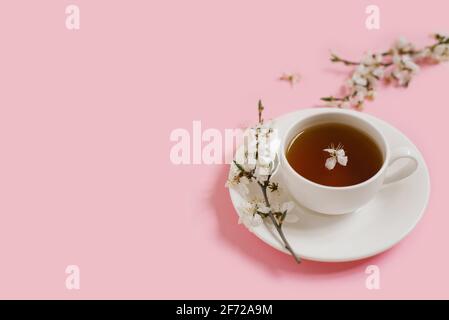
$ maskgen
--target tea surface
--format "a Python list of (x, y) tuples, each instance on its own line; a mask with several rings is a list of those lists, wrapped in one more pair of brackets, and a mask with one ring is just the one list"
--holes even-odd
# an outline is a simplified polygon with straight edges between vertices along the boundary
[[(383, 157), (381, 151), (373, 139), (363, 132), (353, 127), (344, 124), (336, 123), (325, 123), (307, 128), (298, 134), (290, 143), (286, 155), (288, 161), (294, 170), (302, 176), (312, 181), (323, 185), (340, 187), (354, 185), (367, 180), (376, 174), (383, 164)], [(330, 157), (329, 153), (323, 150), (333, 145), (335, 148), (338, 144), (342, 145), (348, 160), (346, 166), (340, 165), (338, 162), (331, 171), (325, 166), (326, 160)]]

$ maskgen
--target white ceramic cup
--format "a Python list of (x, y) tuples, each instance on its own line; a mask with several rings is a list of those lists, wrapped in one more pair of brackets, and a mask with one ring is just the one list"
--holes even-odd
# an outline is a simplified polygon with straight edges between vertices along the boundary
[[(404, 146), (391, 150), (382, 132), (369, 120), (361, 117), (357, 111), (337, 109), (328, 109), (322, 113), (299, 119), (286, 132), (282, 138), (279, 158), (280, 162), (279, 171), (283, 181), (291, 195), (299, 204), (316, 212), (333, 215), (354, 212), (369, 202), (384, 184), (396, 182), (412, 174), (418, 167), (417, 157), (414, 151)], [(358, 184), (344, 187), (335, 187), (318, 184), (303, 177), (292, 168), (286, 157), (286, 152), (293, 138), (304, 129), (321, 123), (341, 123), (351, 126), (364, 132), (374, 140), (381, 151), (383, 156), (383, 164), (377, 173), (367, 180)], [(394, 172), (389, 172), (388, 167), (400, 158), (408, 158), (407, 163)]]

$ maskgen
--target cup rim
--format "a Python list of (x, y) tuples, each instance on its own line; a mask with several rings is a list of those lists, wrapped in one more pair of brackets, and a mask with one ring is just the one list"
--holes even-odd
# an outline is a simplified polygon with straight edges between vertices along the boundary
[[(281, 156), (282, 162), (286, 164), (291, 173), (305, 182), (324, 189), (333, 190), (348, 190), (362, 187), (370, 183), (378, 178), (384, 171), (388, 165), (390, 153), (390, 148), (384, 135), (380, 130), (369, 121), (359, 116), (356, 111), (337, 109), (332, 110), (327, 110), (317, 114), (307, 116), (298, 120), (291, 124), (284, 134), (280, 148), (281, 152), (282, 152)], [(372, 176), (368, 179), (359, 183), (353, 185), (345, 186), (329, 186), (317, 183), (306, 178), (301, 175), (292, 168), (286, 157), (286, 143), (291, 143), (286, 141), (290, 133), (296, 125), (300, 122), (310, 118), (326, 114), (343, 114), (355, 118), (368, 126), (376, 132), (380, 137), (385, 147), (385, 155), (383, 163), (379, 170)]]

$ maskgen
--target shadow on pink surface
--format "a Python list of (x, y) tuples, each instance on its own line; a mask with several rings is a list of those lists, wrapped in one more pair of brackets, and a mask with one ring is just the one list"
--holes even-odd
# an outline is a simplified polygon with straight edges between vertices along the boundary
[(216, 178), (212, 191), (210, 199), (211, 205), (216, 215), (219, 235), (226, 243), (240, 253), (242, 257), (250, 260), (261, 265), (269, 271), (275, 274), (282, 272), (294, 273), (300, 275), (319, 275), (324, 274), (347, 273), (356, 268), (360, 269), (365, 265), (380, 263), (389, 253), (394, 251), (394, 248), (376, 256), (356, 261), (336, 263), (328, 263), (305, 260), (299, 265), (296, 264), (291, 256), (276, 250), (266, 244), (246, 229), (243, 225), (239, 225), (236, 213), (224, 185), (228, 175), (228, 166), (224, 166), (220, 169), (220, 173)]

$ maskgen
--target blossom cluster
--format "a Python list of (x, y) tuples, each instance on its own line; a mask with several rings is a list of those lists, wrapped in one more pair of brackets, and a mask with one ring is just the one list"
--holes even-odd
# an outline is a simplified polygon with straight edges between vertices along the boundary
[[(279, 164), (277, 154), (280, 144), (280, 139), (270, 123), (264, 123), (262, 116), (262, 112), (264, 108), (259, 100), (259, 121), (257, 125), (248, 129), (244, 136), (244, 146), (238, 150), (230, 171), (226, 186), (235, 190), (242, 196), (242, 203), (238, 209), (239, 215), (239, 223), (244, 224), (251, 232), (256, 227), (262, 224), (265, 219), (276, 229), (285, 247), (292, 255), (298, 263), (301, 261), (288, 242), (284, 234), (282, 227), (285, 222), (297, 222), (297, 216), (291, 212), (295, 206), (293, 202), (285, 198), (285, 193), (280, 191), (278, 182), (273, 181), (273, 177)], [(253, 190), (254, 188), (259, 189), (258, 194)]]
[(377, 53), (367, 52), (360, 61), (356, 62), (343, 59), (335, 54), (331, 54), (331, 61), (337, 63), (342, 63), (346, 65), (355, 67), (351, 75), (345, 84), (342, 97), (329, 96), (320, 99), (326, 101), (329, 106), (344, 108), (356, 107), (357, 108), (362, 108), (366, 100), (373, 100), (376, 95), (376, 90), (378, 85), (381, 81), (387, 84), (394, 83), (399, 86), (407, 87), (412, 79), (420, 70), (420, 65), (428, 63), (437, 63), (444, 62), (449, 60), (449, 36), (438, 34), (432, 35), (436, 42), (432, 45), (428, 46), (418, 50), (413, 44), (403, 37), (397, 40), (389, 50), (382, 53)]
[[(241, 194), (245, 200), (240, 209), (240, 214), (239, 223), (243, 223), (250, 230), (260, 225), (271, 211), (278, 220), (278, 222), (295, 222), (297, 217), (294, 215), (287, 215), (294, 207), (294, 203), (290, 201), (283, 201), (278, 183), (272, 181), (272, 177), (278, 165), (277, 154), (280, 145), (280, 141), (277, 135), (277, 131), (272, 128), (270, 123), (258, 124), (254, 127), (249, 128), (245, 133), (243, 147), (237, 154), (234, 162), (231, 167), (228, 179), (226, 182), (226, 187), (232, 188)], [(251, 186), (259, 187), (266, 186), (269, 196), (269, 203), (267, 204), (262, 193), (257, 197), (249, 198), (250, 190)]]

